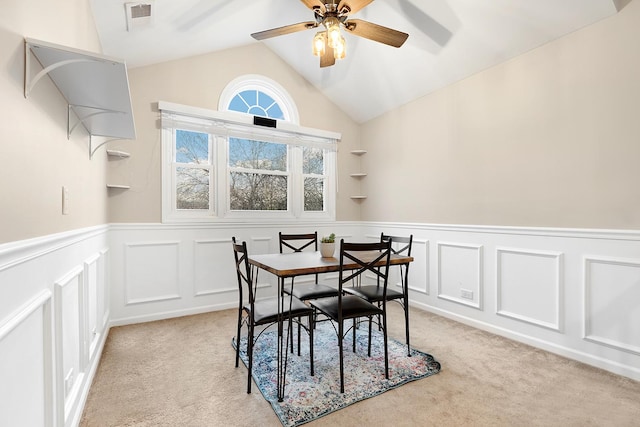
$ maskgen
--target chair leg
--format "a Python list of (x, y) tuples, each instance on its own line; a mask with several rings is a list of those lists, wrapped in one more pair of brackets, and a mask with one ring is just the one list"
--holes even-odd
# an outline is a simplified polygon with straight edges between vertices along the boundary
[(356, 318), (353, 319), (352, 336), (352, 342), (353, 352), (356, 353)]
[(406, 335), (407, 353), (408, 357), (411, 357), (410, 339), (409, 320), (409, 308), (406, 302), (404, 307)]
[(369, 319), (368, 338), (368, 357), (371, 357), (371, 346), (372, 328), (372, 316), (369, 316), (368, 321)]
[[(388, 343), (387, 324), (386, 311), (383, 311), (382, 317), (383, 323), (383, 329), (384, 345), (385, 367), (385, 378), (389, 380), (389, 373), (388, 350)], [(386, 310), (386, 307), (383, 309)]]
[(297, 348), (298, 352), (298, 356), (302, 355), (301, 354), (301, 327), (302, 317), (298, 318), (298, 344)]
[(254, 324), (249, 324), (249, 331), (247, 343), (248, 365), (248, 372), (247, 393), (250, 394), (251, 392), (252, 373), (253, 359), (253, 351), (254, 329)]
[(340, 392), (344, 394), (344, 372), (343, 349), (343, 328), (344, 330), (343, 322), (339, 322), (338, 329), (338, 340), (339, 348), (340, 370)]
[(310, 371), (311, 369), (310, 375), (314, 377), (314, 351), (313, 353), (314, 347), (314, 328), (315, 326), (313, 316), (313, 312), (309, 317), (309, 344), (310, 366)]
[(237, 331), (236, 338), (236, 352), (235, 367), (237, 368), (239, 365), (240, 340), (241, 334), (241, 328), (242, 312), (240, 311), (238, 315)]

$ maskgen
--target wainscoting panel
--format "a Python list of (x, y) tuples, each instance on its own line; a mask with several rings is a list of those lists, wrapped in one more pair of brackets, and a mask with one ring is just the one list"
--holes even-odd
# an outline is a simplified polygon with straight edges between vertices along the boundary
[(208, 240), (198, 240), (194, 241), (194, 276), (195, 280), (194, 287), (194, 295), (199, 296), (212, 295), (224, 293), (231, 293), (235, 295), (237, 291), (237, 280), (234, 269), (221, 269), (219, 265), (233, 265), (234, 262), (230, 239), (212, 239)]
[(58, 403), (58, 414), (63, 415), (65, 425), (69, 424), (70, 417), (73, 413), (74, 407), (78, 402), (78, 394), (84, 378), (88, 359), (86, 343), (85, 295), (86, 291), (82, 267), (76, 267), (54, 284), (55, 293), (54, 306), (55, 328), (58, 332), (55, 337), (56, 371), (56, 377), (60, 379), (56, 392), (58, 396), (65, 396)]
[(429, 259), (430, 255), (429, 244), (429, 240), (413, 238), (412, 255), (415, 261), (409, 266), (409, 275), (408, 286), (410, 293), (414, 292), (426, 295), (430, 295), (430, 264)]
[(438, 297), (447, 300), (479, 309), (482, 309), (482, 293), (483, 279), (482, 246), (459, 243), (452, 243), (438, 242)]
[(85, 303), (86, 309), (86, 329), (83, 331), (84, 339), (89, 345), (88, 354), (88, 358), (93, 358), (99, 342), (100, 334), (100, 324), (101, 320), (99, 314), (104, 312), (104, 305), (103, 296), (104, 292), (99, 275), (99, 268), (100, 254), (96, 254), (84, 261), (84, 280), (86, 292), (86, 299)]
[(497, 300), (496, 305), (498, 314), (558, 331), (560, 331), (562, 283), (562, 254), (555, 252), (544, 252), (519, 249), (497, 248)]
[(585, 257), (585, 316), (584, 320), (585, 330), (584, 336), (588, 340), (638, 355), (640, 355), (640, 259), (626, 259)]
[(0, 424), (8, 426), (53, 426), (53, 378), (52, 355), (51, 292), (45, 289), (7, 319), (0, 319)]
[[(601, 368), (640, 380), (640, 309), (630, 303), (640, 301), (640, 231), (585, 230), (399, 223), (362, 223), (334, 222), (321, 224), (253, 222), (185, 225), (151, 224), (121, 224), (110, 226), (110, 255), (111, 325), (133, 323), (237, 307), (237, 294), (230, 242), (232, 235), (247, 242), (251, 254), (278, 252), (278, 231), (298, 233), (318, 230), (319, 235), (335, 234), (348, 241), (376, 241), (384, 230), (385, 234), (414, 236), (413, 256), (415, 260), (410, 267), (410, 301), (413, 306)], [(259, 290), (264, 295), (274, 294), (276, 287), (276, 277), (260, 271)], [(335, 281), (335, 275), (326, 275), (320, 280)], [(411, 323), (412, 330), (430, 326)], [(392, 277), (392, 287), (399, 277)]]
[(126, 305), (161, 301), (180, 298), (179, 265), (179, 241), (164, 241), (158, 242), (130, 243), (126, 245), (125, 257), (126, 269), (125, 281), (126, 293)]
[(78, 425), (93, 376), (97, 368), (108, 330), (108, 302), (105, 298), (108, 269), (106, 259), (108, 252), (108, 225), (71, 231), (8, 244), (0, 245), (0, 426), (33, 426), (74, 427)]

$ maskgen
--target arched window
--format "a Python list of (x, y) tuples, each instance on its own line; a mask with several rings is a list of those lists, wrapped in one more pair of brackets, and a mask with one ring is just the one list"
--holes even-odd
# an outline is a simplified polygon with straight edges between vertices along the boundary
[(266, 77), (258, 75), (246, 75), (237, 78), (230, 82), (225, 88), (221, 94), (218, 107), (220, 111), (234, 111), (246, 113), (251, 115), (287, 121), (297, 124), (299, 124), (299, 118), (297, 109), (294, 102), (284, 88), (274, 81)]
[[(300, 127), (297, 108), (289, 94), (277, 83), (263, 76), (245, 75), (231, 81), (221, 93), (217, 111), (161, 102), (163, 138), (163, 221), (213, 221), (218, 219), (253, 218), (299, 218), (335, 219), (336, 177), (336, 147), (341, 135), (329, 131)], [(275, 123), (260, 125), (255, 123), (254, 116), (274, 119)]]

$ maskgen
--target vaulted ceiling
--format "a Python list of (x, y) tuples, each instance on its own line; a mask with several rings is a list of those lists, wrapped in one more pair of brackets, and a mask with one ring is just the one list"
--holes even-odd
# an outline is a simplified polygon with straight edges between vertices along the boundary
[(311, 42), (317, 30), (307, 30), (262, 41), (255, 41), (249, 34), (276, 27), (313, 20), (313, 12), (300, 0), (159, 0), (139, 1), (151, 5), (151, 17), (131, 30), (127, 29), (126, 4), (138, 0), (90, 0), (104, 54), (124, 59), (130, 68), (256, 43), (263, 43), (334, 102), (357, 122), (364, 122), (417, 98), (617, 13), (623, 0), (376, 0), (351, 16), (408, 33), (410, 37), (401, 48), (395, 48), (346, 33), (347, 57), (328, 68), (319, 68), (319, 59), (311, 54)]

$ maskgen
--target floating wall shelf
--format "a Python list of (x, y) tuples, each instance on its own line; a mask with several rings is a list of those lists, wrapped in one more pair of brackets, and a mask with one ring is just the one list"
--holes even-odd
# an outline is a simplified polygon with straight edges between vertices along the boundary
[(122, 158), (126, 158), (130, 157), (130, 153), (122, 151), (116, 150), (106, 150), (107, 155), (110, 157)]
[[(121, 139), (135, 139), (135, 131), (126, 65), (124, 61), (97, 54), (27, 38), (25, 42), (25, 83), (24, 94), (27, 99), (35, 85), (47, 74), (68, 103), (68, 119), (67, 128), (69, 137), (75, 128), (81, 123), (90, 135), (89, 144), (90, 158), (100, 146), (112, 140)], [(33, 67), (33, 57), (43, 68), (36, 73)], [(77, 120), (73, 123), (74, 115)]]
[[(350, 176), (357, 179), (363, 178), (367, 176), (367, 173), (361, 172), (354, 172), (356, 173), (351, 173)], [(353, 155), (360, 156), (367, 153), (367, 151), (365, 150), (361, 150), (357, 149), (359, 150), (353, 150), (349, 152)], [(354, 195), (349, 197), (352, 199), (355, 200), (362, 200), (367, 198), (367, 196), (363, 195)]]
[(126, 185), (112, 184), (108, 184), (105, 186), (109, 189), (130, 189), (130, 186)]

